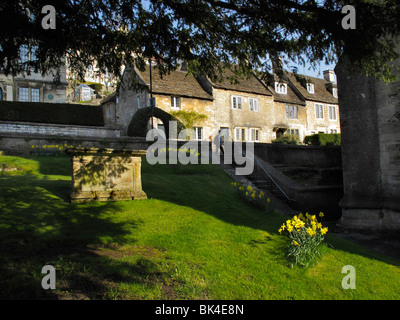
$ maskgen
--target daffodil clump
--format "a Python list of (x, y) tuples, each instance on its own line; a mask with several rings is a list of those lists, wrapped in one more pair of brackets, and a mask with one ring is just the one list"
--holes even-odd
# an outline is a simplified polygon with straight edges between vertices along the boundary
[[(328, 228), (322, 226), (321, 222), (318, 221), (316, 215), (309, 215), (307, 212), (304, 216), (301, 212), (300, 214), (295, 216), (291, 219), (287, 220), (278, 230), (280, 234), (284, 234), (291, 240), (288, 249), (288, 257), (292, 263), (303, 266), (307, 266), (314, 259), (316, 260), (321, 254), (318, 249), (320, 244), (324, 239), (324, 235), (328, 232)], [(319, 215), (320, 218), (324, 217), (322, 212)]]
[(257, 190), (255, 189), (249, 185), (248, 186), (244, 186), (241, 184), (237, 182), (232, 182), (231, 184), (238, 192), (241, 197), (247, 202), (256, 207), (263, 209), (268, 213), (270, 213), (274, 212), (274, 209), (271, 203), (271, 201), (265, 194), (262, 190)]

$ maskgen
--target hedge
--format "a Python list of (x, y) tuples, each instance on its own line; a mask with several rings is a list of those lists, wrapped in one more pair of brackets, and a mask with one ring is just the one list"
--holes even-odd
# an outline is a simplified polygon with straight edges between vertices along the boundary
[[(132, 119), (128, 128), (128, 136), (142, 137), (146, 137), (147, 132), (148, 130), (147, 126), (148, 122), (151, 117), (151, 107), (147, 107), (138, 110), (134, 115)], [(177, 129), (178, 133), (186, 127), (181, 122), (170, 114), (166, 112), (161, 109), (154, 107), (153, 110), (153, 117), (160, 119), (163, 123), (167, 139), (169, 134), (169, 121), (177, 121), (178, 125)]]
[(71, 125), (94, 126), (104, 126), (103, 112), (101, 107), (76, 104), (47, 103), (37, 102), (20, 102), (0, 101), (0, 121), (15, 121), (24, 122), (47, 123)]
[(271, 141), (272, 143), (289, 144), (298, 145), (300, 144), (300, 140), (298, 135), (289, 134), (285, 134), (280, 137)]
[(310, 135), (305, 137), (304, 139), (304, 143), (307, 144), (322, 146), (329, 145), (341, 145), (341, 134), (335, 134), (317, 133), (319, 134)]

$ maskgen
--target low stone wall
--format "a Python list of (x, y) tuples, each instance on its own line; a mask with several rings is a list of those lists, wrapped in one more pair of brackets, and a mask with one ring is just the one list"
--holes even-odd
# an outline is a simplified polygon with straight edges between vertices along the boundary
[[(341, 209), (339, 206), (339, 202), (343, 196), (343, 185), (337, 185), (305, 186), (300, 185), (268, 163), (259, 158), (256, 158), (260, 164), (278, 184), (291, 200), (290, 206), (294, 209), (300, 212), (306, 212), (314, 214), (321, 212), (325, 213), (326, 220), (338, 220), (341, 215)], [(260, 180), (269, 178), (257, 164), (255, 167), (255, 173), (259, 178)]]
[(254, 149), (255, 155), (267, 162), (273, 164), (285, 164), (293, 166), (316, 167), (342, 167), (341, 146), (316, 146), (294, 145), (259, 143), (254, 143)]
[(124, 138), (107, 138), (85, 137), (71, 137), (49, 136), (19, 134), (0, 134), (0, 149), (4, 154), (13, 155), (45, 155), (63, 153), (66, 149), (74, 147), (93, 148), (106, 148), (140, 150), (146, 150), (149, 144), (144, 138), (122, 137)]
[(91, 126), (76, 126), (56, 124), (33, 123), (25, 122), (8, 122), (0, 121), (0, 135), (6, 134), (8, 135), (17, 134), (51, 136), (85, 137), (108, 138), (113, 138), (120, 137), (120, 130), (105, 127)]

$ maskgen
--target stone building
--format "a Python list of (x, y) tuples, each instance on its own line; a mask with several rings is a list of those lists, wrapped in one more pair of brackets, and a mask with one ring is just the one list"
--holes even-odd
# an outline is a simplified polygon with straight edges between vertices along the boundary
[[(337, 100), (334, 96), (337, 92), (336, 86), (333, 82), (322, 79), (295, 75), (291, 73), (285, 72), (283, 77), (274, 76), (272, 82), (267, 84), (254, 74), (248, 78), (239, 79), (238, 83), (233, 83), (229, 80), (232, 75), (228, 70), (224, 75), (226, 81), (214, 82), (202, 75), (195, 77), (189, 74), (182, 68), (161, 77), (154, 66), (151, 74), (152, 95), (155, 101), (155, 106), (169, 113), (180, 110), (187, 111), (194, 111), (207, 117), (194, 125), (196, 139), (203, 140), (211, 140), (221, 131), (235, 141), (271, 142), (275, 138), (287, 133), (298, 135), (301, 142), (308, 135), (319, 132), (330, 133), (340, 133), (339, 110)], [(116, 127), (121, 130), (121, 135), (126, 135), (130, 123), (133, 116), (138, 109), (150, 106), (150, 68), (147, 64), (143, 72), (133, 67), (126, 68), (121, 86), (118, 92), (104, 100), (102, 104), (106, 125)], [(153, 118), (154, 127), (162, 128), (162, 121)]]
[(337, 87), (334, 80), (334, 74), (332, 70), (326, 70), (324, 73), (324, 79), (296, 74), (287, 72), (286, 75), (290, 85), (296, 93), (305, 103), (307, 118), (306, 135), (311, 135), (317, 133), (340, 133), (340, 124), (339, 113), (338, 94)]
[(231, 83), (229, 79), (232, 75), (227, 70), (224, 75), (226, 80), (219, 82), (214, 82), (207, 78), (199, 75), (197, 79), (202, 86), (214, 99), (213, 110), (214, 116), (212, 123), (214, 135), (220, 130), (236, 141), (270, 142), (274, 135), (272, 130), (274, 101), (272, 93), (265, 86), (255, 75), (249, 78), (240, 79), (238, 83)]
[[(193, 111), (207, 116), (207, 119), (195, 124), (196, 138), (200, 140), (207, 139), (212, 132), (214, 125), (215, 111), (213, 108), (213, 97), (204, 90), (196, 79), (185, 71), (180, 69), (175, 71), (168, 75), (160, 76), (158, 70), (152, 67), (152, 96), (155, 101), (155, 106), (169, 113), (177, 110)], [(109, 98), (102, 104), (105, 115), (107, 113), (106, 124), (113, 124), (121, 129), (121, 134), (127, 134), (127, 129), (133, 116), (138, 109), (150, 106), (150, 66), (148, 64), (143, 72), (137, 69), (130, 68), (126, 68), (118, 95)], [(154, 119), (154, 127), (162, 128), (162, 122), (158, 119)], [(136, 82), (133, 80), (136, 76)]]
[[(6, 75), (0, 71), (0, 100), (10, 101), (33, 102), (64, 103), (66, 103), (66, 88), (67, 86), (65, 65), (60, 72), (60, 81), (57, 85), (54, 81), (54, 75), (50, 72), (43, 76), (39, 73), (31, 72), (29, 76), (27, 73), (22, 74), (18, 74), (14, 76), (10, 75)], [(25, 63), (31, 60), (35, 59), (33, 49), (28, 50), (28, 46), (21, 46), (20, 57), (21, 63)]]
[(273, 95), (274, 100), (273, 115), (274, 121), (272, 127), (276, 139), (285, 134), (291, 134), (299, 136), (300, 141), (302, 141), (307, 133), (307, 115), (306, 104), (295, 92), (291, 84), (286, 77), (279, 78), (275, 73), (273, 76), (273, 81), (266, 85)]

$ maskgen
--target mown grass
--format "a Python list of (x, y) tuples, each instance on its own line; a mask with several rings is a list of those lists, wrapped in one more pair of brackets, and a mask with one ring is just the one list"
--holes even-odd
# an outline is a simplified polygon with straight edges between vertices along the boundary
[[(287, 240), (276, 231), (287, 217), (279, 213), (269, 214), (247, 205), (235, 192), (230, 184), (231, 180), (217, 165), (149, 165), (144, 161), (142, 169), (143, 188), (149, 200), (70, 204), (67, 200), (71, 185), (70, 159), (63, 157), (22, 157), (0, 156), (0, 164), (5, 163), (8, 168), (17, 167), (22, 170), (0, 173), (0, 298), (5, 299), (276, 299), (399, 299), (400, 284), (399, 261), (373, 252), (328, 234), (321, 261), (308, 268), (291, 267), (285, 256)], [(57, 277), (57, 290), (43, 290), (41, 286), (41, 268), (48, 263), (56, 267)], [(356, 290), (343, 290), (341, 283), (344, 276), (341, 271), (346, 264), (356, 268)]]

